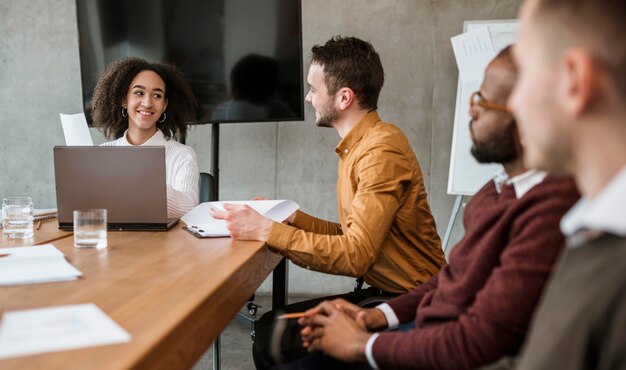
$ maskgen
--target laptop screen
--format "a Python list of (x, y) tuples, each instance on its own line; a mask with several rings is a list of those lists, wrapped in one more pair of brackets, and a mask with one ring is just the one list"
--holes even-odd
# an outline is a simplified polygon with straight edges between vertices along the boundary
[(58, 214), (60, 226), (73, 223), (73, 209), (104, 208), (108, 210), (108, 223), (122, 226), (126, 224), (167, 224), (167, 204), (165, 158), (165, 148), (161, 146), (143, 146), (139, 147), (123, 146), (54, 146), (54, 163)]

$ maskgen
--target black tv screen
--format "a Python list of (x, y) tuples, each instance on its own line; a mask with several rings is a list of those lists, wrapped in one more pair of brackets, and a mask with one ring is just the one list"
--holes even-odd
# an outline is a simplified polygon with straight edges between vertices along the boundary
[(76, 0), (77, 10), (84, 109), (89, 120), (92, 94), (98, 76), (110, 62), (123, 57), (140, 57), (152, 62), (163, 61), (177, 65), (190, 84), (198, 102), (198, 123), (225, 123), (304, 120), (303, 104), (301, 6), (300, 0)]

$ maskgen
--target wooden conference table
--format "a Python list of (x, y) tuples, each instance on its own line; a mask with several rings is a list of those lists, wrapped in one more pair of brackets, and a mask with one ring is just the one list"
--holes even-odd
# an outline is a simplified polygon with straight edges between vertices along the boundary
[[(95, 347), (0, 360), (0, 369), (189, 369), (209, 347), (263, 281), (281, 261), (282, 257), (269, 251), (262, 242), (248, 242), (234, 241), (230, 238), (198, 239), (178, 226), (167, 232), (108, 232), (108, 249), (100, 251), (91, 249), (74, 249), (71, 233), (57, 230), (57, 220), (48, 220), (27, 244), (53, 243), (84, 275), (77, 281), (19, 286), (0, 287), (0, 304), (6, 311), (34, 308), (86, 303), (94, 303), (133, 336), (129, 343)], [(16, 246), (20, 243), (2, 237), (0, 247)]]

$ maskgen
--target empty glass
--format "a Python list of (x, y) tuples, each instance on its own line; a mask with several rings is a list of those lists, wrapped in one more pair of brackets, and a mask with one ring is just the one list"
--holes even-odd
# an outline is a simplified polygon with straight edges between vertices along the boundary
[(9, 197), (7, 198), (3, 198), (2, 211), (2, 218), (3, 234), (11, 238), (29, 238), (33, 236), (33, 203), (31, 197)]
[(107, 209), (84, 209), (82, 210), (75, 210), (73, 213), (74, 247), (79, 248), (93, 248), (102, 249), (107, 248)]

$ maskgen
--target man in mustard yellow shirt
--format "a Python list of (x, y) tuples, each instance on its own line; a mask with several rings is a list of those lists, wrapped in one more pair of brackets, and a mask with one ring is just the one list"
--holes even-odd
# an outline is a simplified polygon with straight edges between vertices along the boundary
[[(438, 272), (445, 260), (428, 202), (420, 166), (406, 137), (397, 126), (382, 121), (376, 111), (379, 94), (384, 82), (384, 71), (378, 55), (370, 43), (352, 37), (335, 37), (324, 44), (312, 47), (312, 60), (307, 79), (310, 89), (305, 99), (315, 108), (317, 126), (335, 128), (342, 139), (334, 150), (339, 156), (337, 190), (340, 223), (322, 220), (299, 211), (290, 216), (287, 224), (277, 223), (262, 216), (247, 206), (227, 205), (225, 212), (211, 212), (215, 218), (225, 219), (233, 239), (265, 241), (270, 249), (283, 255), (299, 265), (309, 269), (332, 274), (360, 277), (371, 287), (340, 296), (355, 303), (371, 296), (394, 295), (404, 293), (428, 280)], [(275, 313), (266, 313), (257, 323), (254, 356), (256, 368), (267, 368), (273, 365), (268, 348), (269, 329)], [(306, 352), (301, 346), (298, 328), (294, 326), (294, 346), (284, 345), (282, 356), (286, 359)], [(285, 312), (300, 311), (312, 307), (322, 299), (317, 299), (284, 307)]]

